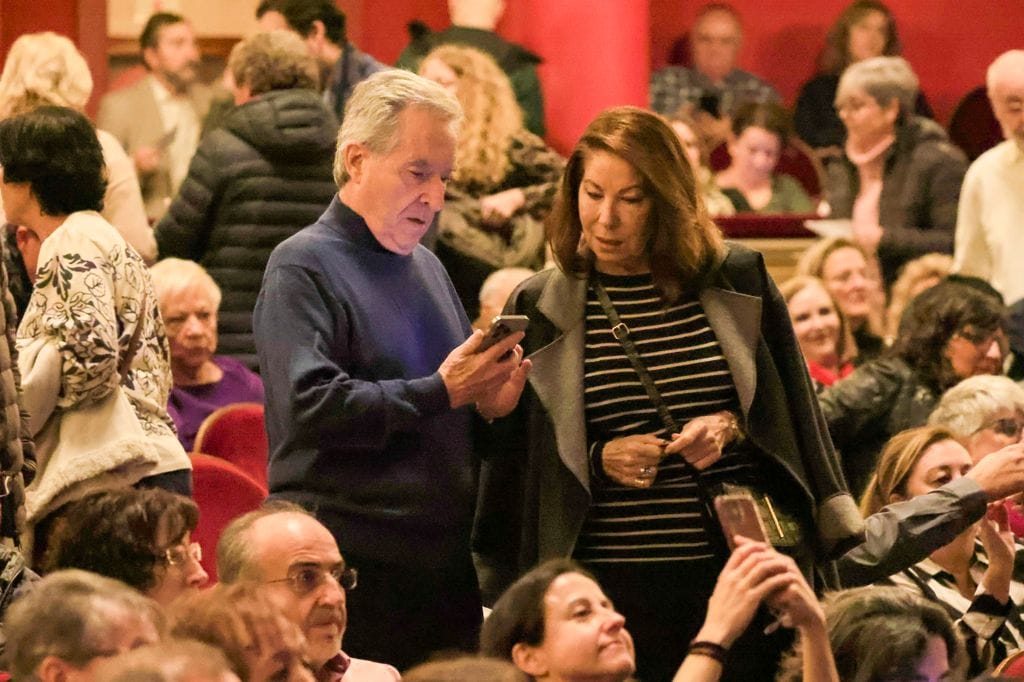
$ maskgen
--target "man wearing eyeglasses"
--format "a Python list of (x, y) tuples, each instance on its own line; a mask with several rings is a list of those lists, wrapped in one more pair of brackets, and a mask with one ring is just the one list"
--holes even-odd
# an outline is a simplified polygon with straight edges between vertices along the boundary
[(307, 641), (307, 655), (319, 682), (393, 682), (401, 679), (398, 672), (393, 666), (350, 657), (341, 650), (342, 641), (347, 625), (347, 593), (356, 587), (358, 575), (355, 568), (347, 566), (330, 531), (300, 506), (282, 501), (271, 501), (260, 509), (237, 518), (225, 528), (218, 542), (217, 563), (220, 582), (229, 584), (245, 580), (255, 581), (262, 585), (279, 605), (283, 614), (302, 629)]

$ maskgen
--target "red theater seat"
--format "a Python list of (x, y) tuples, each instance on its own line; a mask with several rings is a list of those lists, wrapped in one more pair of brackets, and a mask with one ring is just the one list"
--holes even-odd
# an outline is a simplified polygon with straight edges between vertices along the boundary
[(267, 468), (269, 448), (265, 428), (263, 404), (255, 403), (235, 403), (221, 408), (211, 413), (204, 421), (199, 428), (192, 451), (216, 456), (233, 463), (265, 489), (267, 488)]
[(266, 490), (237, 467), (221, 458), (201, 453), (192, 453), (190, 457), (193, 465), (193, 498), (201, 511), (198, 526), (192, 536), (193, 541), (198, 542), (202, 548), (202, 565), (210, 576), (211, 583), (217, 580), (216, 561), (216, 546), (222, 531), (231, 520), (260, 506), (266, 497)]
[(950, 139), (961, 148), (972, 162), (985, 151), (1003, 141), (1002, 130), (993, 112), (985, 86), (979, 86), (970, 92), (959, 102), (950, 119), (949, 131)]

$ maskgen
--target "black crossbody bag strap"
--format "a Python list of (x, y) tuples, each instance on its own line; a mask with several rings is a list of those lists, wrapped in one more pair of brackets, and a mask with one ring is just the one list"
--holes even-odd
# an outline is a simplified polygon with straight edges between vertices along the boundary
[[(599, 302), (612, 326), (612, 334), (620, 344), (644, 387), (647, 394), (669, 434), (676, 433), (680, 430), (642, 360), (631, 337), (629, 327), (621, 320), (604, 287), (595, 276), (592, 283)], [(725, 540), (714, 511), (713, 500), (714, 496), (708, 488), (700, 470), (681, 457), (685, 466), (694, 479), (700, 496), (702, 514), (709, 537), (713, 544), (717, 543), (719, 551), (725, 549)], [(723, 556), (728, 556), (727, 548)]]

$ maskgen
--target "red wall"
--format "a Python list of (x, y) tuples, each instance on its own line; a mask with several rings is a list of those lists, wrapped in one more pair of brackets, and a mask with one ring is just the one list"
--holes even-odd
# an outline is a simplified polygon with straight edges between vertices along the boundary
[[(1012, 48), (1024, 48), (1024, 2), (1015, 0), (885, 0), (896, 16), (906, 57), (915, 69), (940, 122), (945, 124), (959, 99), (971, 89), (982, 84), (987, 66), (999, 54)], [(829, 29), (848, 2), (844, 0), (776, 0), (770, 3), (737, 0), (734, 4), (744, 17), (746, 36), (740, 64), (774, 83), (788, 102), (793, 102), (801, 84), (813, 74), (817, 56)], [(657, 68), (665, 64), (673, 41), (690, 26), (698, 8), (705, 3), (698, 0), (649, 0), (651, 9), (651, 45), (652, 67)]]

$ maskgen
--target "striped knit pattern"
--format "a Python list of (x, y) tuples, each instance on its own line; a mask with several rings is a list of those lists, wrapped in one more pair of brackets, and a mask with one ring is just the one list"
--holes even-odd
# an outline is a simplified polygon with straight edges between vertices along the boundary
[[(626, 324), (643, 362), (680, 428), (693, 418), (725, 410), (739, 413), (738, 398), (727, 363), (696, 295), (685, 296), (672, 306), (665, 309), (649, 275), (618, 277), (599, 275), (622, 322)], [(594, 482), (593, 502), (573, 556), (587, 563), (619, 562), (690, 561), (713, 557), (696, 484), (679, 455), (663, 459), (654, 485), (647, 489), (625, 487), (610, 481)], [(611, 333), (611, 325), (591, 286), (587, 298), (584, 375), (585, 409), (589, 444), (635, 434), (652, 434), (671, 439), (622, 347)], [(747, 474), (752, 466), (747, 456), (728, 452), (709, 472), (729, 476)]]

